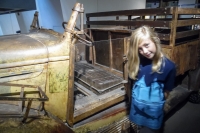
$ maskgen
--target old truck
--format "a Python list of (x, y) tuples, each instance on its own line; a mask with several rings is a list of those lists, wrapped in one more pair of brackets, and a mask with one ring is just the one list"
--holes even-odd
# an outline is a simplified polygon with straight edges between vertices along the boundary
[[(4, 104), (10, 104), (19, 106), (22, 122), (26, 124), (30, 110), (45, 111), (45, 115), (58, 120), (66, 126), (76, 132), (119, 132), (128, 130), (132, 127), (126, 123), (129, 121), (127, 117), (129, 110), (129, 96), (131, 89), (131, 83), (128, 79), (127, 64), (126, 56), (129, 43), (129, 36), (134, 29), (142, 25), (148, 25), (154, 28), (158, 33), (162, 44), (162, 48), (167, 57), (176, 63), (177, 69), (177, 76), (176, 87), (170, 94), (165, 106), (166, 114), (175, 107), (182, 101), (188, 98), (192, 92), (198, 92), (199, 88), (200, 73), (199, 66), (199, 29), (195, 28), (196, 24), (200, 24), (200, 20), (196, 18), (180, 19), (179, 15), (187, 14), (200, 15), (200, 9), (184, 9), (176, 7), (151, 9), (127, 10), (123, 11), (103, 12), (86, 14), (87, 20), (87, 28), (83, 30), (83, 15), (84, 9), (82, 4), (76, 3), (73, 9), (69, 22), (62, 23), (66, 31), (62, 34), (58, 33), (52, 30), (44, 29), (37, 27), (37, 19), (33, 20), (30, 33), (5, 36), (0, 37), (0, 102)], [(107, 16), (116, 16), (116, 20), (102, 21), (90, 21), (90, 17), (104, 17)], [(78, 14), (80, 14), (82, 25), (80, 30), (74, 30)], [(10, 114), (9, 117), (13, 117), (8, 108), (5, 114)], [(120, 20), (120, 16), (127, 16), (126, 20)], [(25, 112), (21, 109), (25, 107)], [(133, 128), (136, 125), (132, 124)]]

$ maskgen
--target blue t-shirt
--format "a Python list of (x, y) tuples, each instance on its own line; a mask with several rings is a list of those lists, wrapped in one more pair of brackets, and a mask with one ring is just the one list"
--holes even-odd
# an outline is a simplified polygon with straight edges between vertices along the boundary
[(159, 129), (161, 126), (163, 118), (163, 106), (165, 102), (164, 93), (164, 91), (171, 91), (174, 87), (174, 82), (176, 73), (175, 64), (171, 61), (165, 57), (163, 57), (161, 68), (159, 72), (160, 73), (154, 72), (153, 74), (152, 69), (152, 61), (147, 59), (143, 59), (141, 60), (140, 69), (138, 73), (137, 81), (135, 83), (132, 90), (132, 99), (130, 115), (130, 120), (135, 123), (139, 125), (145, 126), (154, 129)]

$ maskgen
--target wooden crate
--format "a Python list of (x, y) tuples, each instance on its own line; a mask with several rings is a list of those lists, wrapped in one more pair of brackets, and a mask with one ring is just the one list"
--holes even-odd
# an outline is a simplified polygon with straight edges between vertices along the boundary
[[(87, 20), (87, 26), (94, 41), (106, 40), (112, 39), (116, 39), (117, 37), (122, 38), (126, 36), (128, 37), (134, 29), (143, 25), (147, 25), (153, 28), (157, 32), (159, 37), (161, 41), (162, 49), (167, 57), (174, 61), (177, 67), (177, 75), (182, 74), (188, 70), (194, 69), (198, 66), (199, 56), (199, 51), (200, 45), (199, 40), (200, 30), (194, 27), (200, 24), (200, 19), (195, 17), (191, 18), (183, 18), (182, 15), (191, 15), (193, 16), (200, 15), (200, 9), (194, 8), (187, 8), (171, 7), (169, 8), (142, 9), (133, 10), (113, 11), (108, 12), (104, 12), (90, 13), (86, 14)], [(90, 21), (90, 17), (107, 17), (110, 16), (116, 16), (116, 20), (108, 20)], [(122, 20), (118, 19), (123, 16), (127, 16), (127, 19)], [(95, 53), (94, 56), (96, 56), (101, 53)], [(99, 28), (99, 26), (103, 26), (105, 28)], [(107, 60), (108, 64), (112, 60)], [(94, 64), (97, 61), (93, 60)], [(116, 27), (114, 28), (107, 28), (110, 27)], [(111, 65), (110, 68), (114, 68)], [(114, 35), (116, 32), (117, 36)]]

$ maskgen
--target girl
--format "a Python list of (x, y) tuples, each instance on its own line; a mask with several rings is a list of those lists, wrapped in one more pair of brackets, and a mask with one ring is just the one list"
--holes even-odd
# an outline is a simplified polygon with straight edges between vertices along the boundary
[(142, 26), (134, 31), (131, 36), (130, 44), (128, 54), (128, 63), (129, 77), (135, 80), (135, 82), (132, 91), (132, 97), (130, 115), (130, 120), (136, 124), (142, 126), (149, 128), (147, 129), (153, 129), (148, 131), (155, 131), (161, 128), (164, 113), (163, 108), (164, 104), (169, 92), (173, 89), (176, 72), (175, 65), (173, 62), (166, 58), (162, 52), (159, 39), (157, 35), (150, 27), (146, 26)]

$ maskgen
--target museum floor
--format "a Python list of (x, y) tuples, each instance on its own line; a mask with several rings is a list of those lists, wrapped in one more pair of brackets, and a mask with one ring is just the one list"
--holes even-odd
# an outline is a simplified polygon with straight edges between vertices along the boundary
[(173, 112), (172, 113), (171, 112), (172, 116), (168, 118), (165, 122), (164, 129), (163, 128), (163, 133), (200, 133), (200, 104), (195, 104), (188, 102), (184, 102), (182, 105)]

